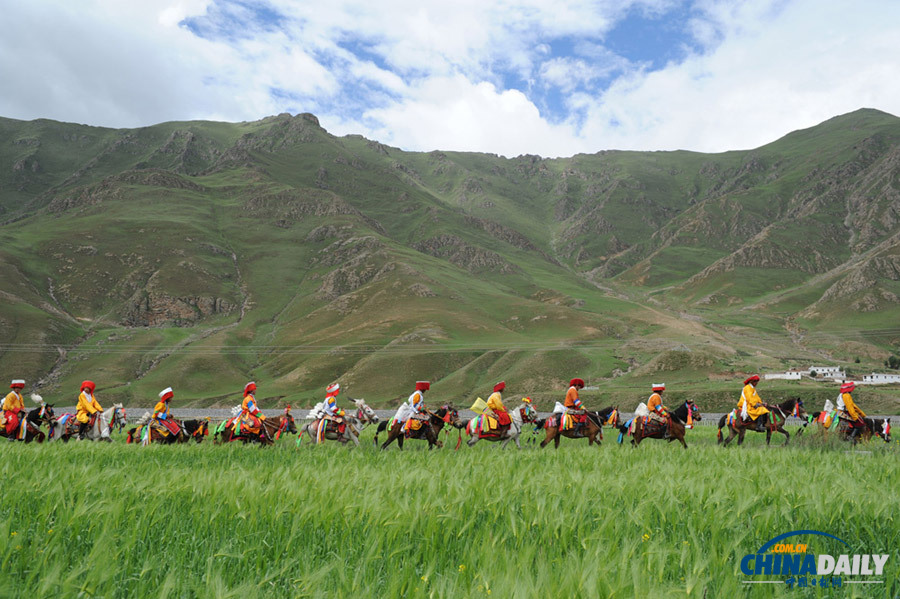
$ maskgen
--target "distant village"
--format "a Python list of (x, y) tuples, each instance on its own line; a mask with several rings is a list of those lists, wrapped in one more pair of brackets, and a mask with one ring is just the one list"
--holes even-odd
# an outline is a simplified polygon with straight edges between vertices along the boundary
[[(849, 382), (844, 371), (840, 367), (830, 366), (811, 366), (807, 368), (793, 369), (784, 372), (764, 373), (764, 380), (801, 380), (805, 377), (815, 380), (832, 380), (838, 382)], [(900, 373), (873, 373), (863, 376), (861, 380), (853, 380), (858, 385), (871, 385), (900, 383)]]

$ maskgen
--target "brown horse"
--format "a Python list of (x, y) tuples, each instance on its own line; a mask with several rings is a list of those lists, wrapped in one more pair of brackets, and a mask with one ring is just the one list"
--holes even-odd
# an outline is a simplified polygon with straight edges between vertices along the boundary
[(800, 398), (792, 398), (776, 406), (766, 405), (770, 412), (761, 416), (755, 421), (743, 422), (735, 409), (735, 416), (729, 426), (729, 437), (723, 441), (722, 430), (729, 418), (729, 414), (722, 415), (719, 420), (717, 436), (717, 442), (726, 446), (734, 437), (738, 435), (738, 446), (742, 444), (746, 431), (759, 432), (766, 432), (766, 445), (769, 445), (773, 430), (785, 435), (785, 446), (790, 442), (790, 435), (784, 427), (787, 417), (793, 414), (805, 421), (807, 415)]
[(403, 432), (403, 423), (392, 419), (381, 423), (376, 431), (375, 438), (375, 445), (378, 446), (378, 433), (388, 429), (388, 439), (379, 447), (383, 450), (396, 439), (399, 447), (402, 451), (404, 438), (426, 440), (429, 445), (429, 450), (436, 446), (441, 447), (442, 443), (438, 439), (438, 435), (446, 424), (459, 428), (460, 424), (457, 410), (450, 404), (446, 404), (435, 412), (427, 412), (429, 417), (419, 429), (411, 431), (408, 437)]
[(560, 431), (560, 414), (537, 422), (537, 426), (546, 429), (546, 437), (540, 444), (541, 449), (553, 441), (554, 447), (558, 449), (561, 436), (575, 439), (580, 438), (588, 438), (590, 446), (595, 443), (599, 446), (602, 440), (602, 425), (608, 423), (612, 426), (619, 427), (619, 414), (616, 406), (610, 406), (598, 411), (584, 411), (583, 413), (586, 417), (586, 421), (579, 427)]
[(633, 423), (633, 438), (631, 442), (634, 447), (638, 446), (642, 439), (646, 438), (663, 439), (670, 441), (679, 440), (686, 450), (687, 446), (684, 439), (688, 414), (690, 413), (692, 420), (701, 421), (702, 417), (698, 408), (691, 400), (687, 400), (677, 408), (670, 411), (670, 417), (667, 424), (654, 428), (644, 429), (644, 418), (636, 417), (632, 420), (619, 427), (620, 433), (618, 442), (622, 443), (624, 435), (628, 434), (629, 428)]
[(240, 441), (244, 443), (259, 443), (263, 445), (271, 445), (275, 443), (276, 435), (280, 431), (287, 430), (293, 433), (298, 432), (293, 417), (289, 414), (283, 414), (278, 418), (272, 418), (260, 419), (260, 427), (259, 434), (247, 433), (243, 431), (238, 435), (234, 434), (234, 418), (222, 422), (216, 429), (214, 436), (214, 443), (226, 443), (234, 441)]

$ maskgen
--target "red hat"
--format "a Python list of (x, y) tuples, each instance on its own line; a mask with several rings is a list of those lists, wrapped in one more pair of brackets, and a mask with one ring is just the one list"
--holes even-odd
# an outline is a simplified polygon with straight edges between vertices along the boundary
[(845, 382), (845, 383), (841, 385), (840, 390), (841, 393), (848, 393), (852, 392), (855, 388), (855, 384), (854, 380), (849, 382)]
[(504, 390), (506, 386), (506, 385), (505, 381), (500, 381), (502, 382), (498, 382), (493, 388), (493, 392), (500, 392)]
[(159, 393), (160, 401), (167, 401), (171, 399), (174, 395), (173, 389), (170, 386)]
[(655, 392), (661, 392), (665, 390), (665, 384), (659, 383), (657, 383), (652, 385), (652, 391)]
[(579, 386), (584, 387), (585, 385), (583, 379), (579, 378), (572, 378), (570, 382), (570, 386)]
[(426, 391), (430, 389), (430, 382), (428, 381), (417, 381), (415, 385), (415, 389), (418, 391)]
[(25, 385), (25, 381), (22, 379), (15, 379), (11, 381), (10, 388), (13, 389), (20, 388), (18, 389), (23, 389)]
[(761, 378), (757, 375), (752, 375), (751, 377), (747, 378), (744, 382), (745, 385), (754, 382), (758, 382)]
[(255, 382), (249, 382), (245, 385), (244, 390), (244, 395), (245, 397), (249, 394), (257, 390), (257, 387)]
[(339, 395), (340, 389), (340, 385), (337, 383), (333, 383), (335, 384), (329, 385), (326, 389), (326, 397), (330, 397)]
[(86, 380), (82, 382), (81, 387), (81, 391), (84, 391), (86, 387), (87, 388), (89, 389), (91, 393), (93, 393), (96, 387), (95, 383), (89, 380)]

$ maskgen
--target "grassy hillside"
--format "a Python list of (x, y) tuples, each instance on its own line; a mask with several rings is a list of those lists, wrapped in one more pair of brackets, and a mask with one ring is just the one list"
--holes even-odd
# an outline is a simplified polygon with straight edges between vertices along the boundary
[[(175, 386), (178, 405), (231, 405), (248, 378), (257, 380), (264, 404), (312, 403), (333, 380), (375, 405), (390, 405), (408, 394), (415, 379), (432, 379), (436, 396), (466, 405), (504, 377), (514, 395), (529, 393), (549, 407), (574, 375), (601, 387), (596, 402), (638, 403), (652, 379), (670, 381), (675, 391), (700, 395), (717, 405), (727, 405), (746, 372), (827, 363), (843, 365), (855, 376), (878, 369), (900, 340), (900, 119), (874, 110), (860, 110), (753, 150), (712, 155), (684, 152), (606, 152), (563, 159), (448, 152), (409, 153), (357, 136), (333, 137), (310, 115), (279, 115), (251, 123), (179, 122), (131, 130), (115, 130), (49, 121), (0, 121), (0, 372), (25, 377), (45, 396), (70, 404), (83, 377), (97, 381), (100, 400), (147, 405), (162, 387)], [(895, 394), (871, 391), (872, 400), (886, 412), (900, 409)], [(833, 389), (821, 385), (809, 393), (830, 397)]]

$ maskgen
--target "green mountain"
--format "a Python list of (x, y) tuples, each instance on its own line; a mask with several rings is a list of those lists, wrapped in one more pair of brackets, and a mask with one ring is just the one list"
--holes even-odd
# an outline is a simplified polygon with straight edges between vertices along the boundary
[[(651, 380), (662, 379), (676, 392), (727, 402), (745, 372), (827, 363), (847, 366), (856, 376), (879, 368), (900, 340), (900, 119), (874, 110), (859, 110), (753, 150), (718, 154), (608, 151), (562, 159), (449, 152), (409, 153), (358, 136), (332, 137), (311, 114), (280, 115), (249, 123), (175, 122), (127, 131), (56, 122), (0, 120), (0, 372), (35, 382), (43, 395), (71, 404), (83, 378), (96, 380), (100, 399), (147, 405), (166, 385), (176, 387), (177, 405), (232, 405), (246, 380), (257, 380), (264, 403), (312, 402), (332, 380), (375, 405), (394, 405), (421, 378), (435, 381), (432, 402), (450, 399), (466, 405), (503, 377), (514, 395), (530, 393), (549, 407), (573, 375), (600, 387), (592, 403), (637, 403)], [(899, 408), (886, 395), (871, 393), (887, 409)]]

